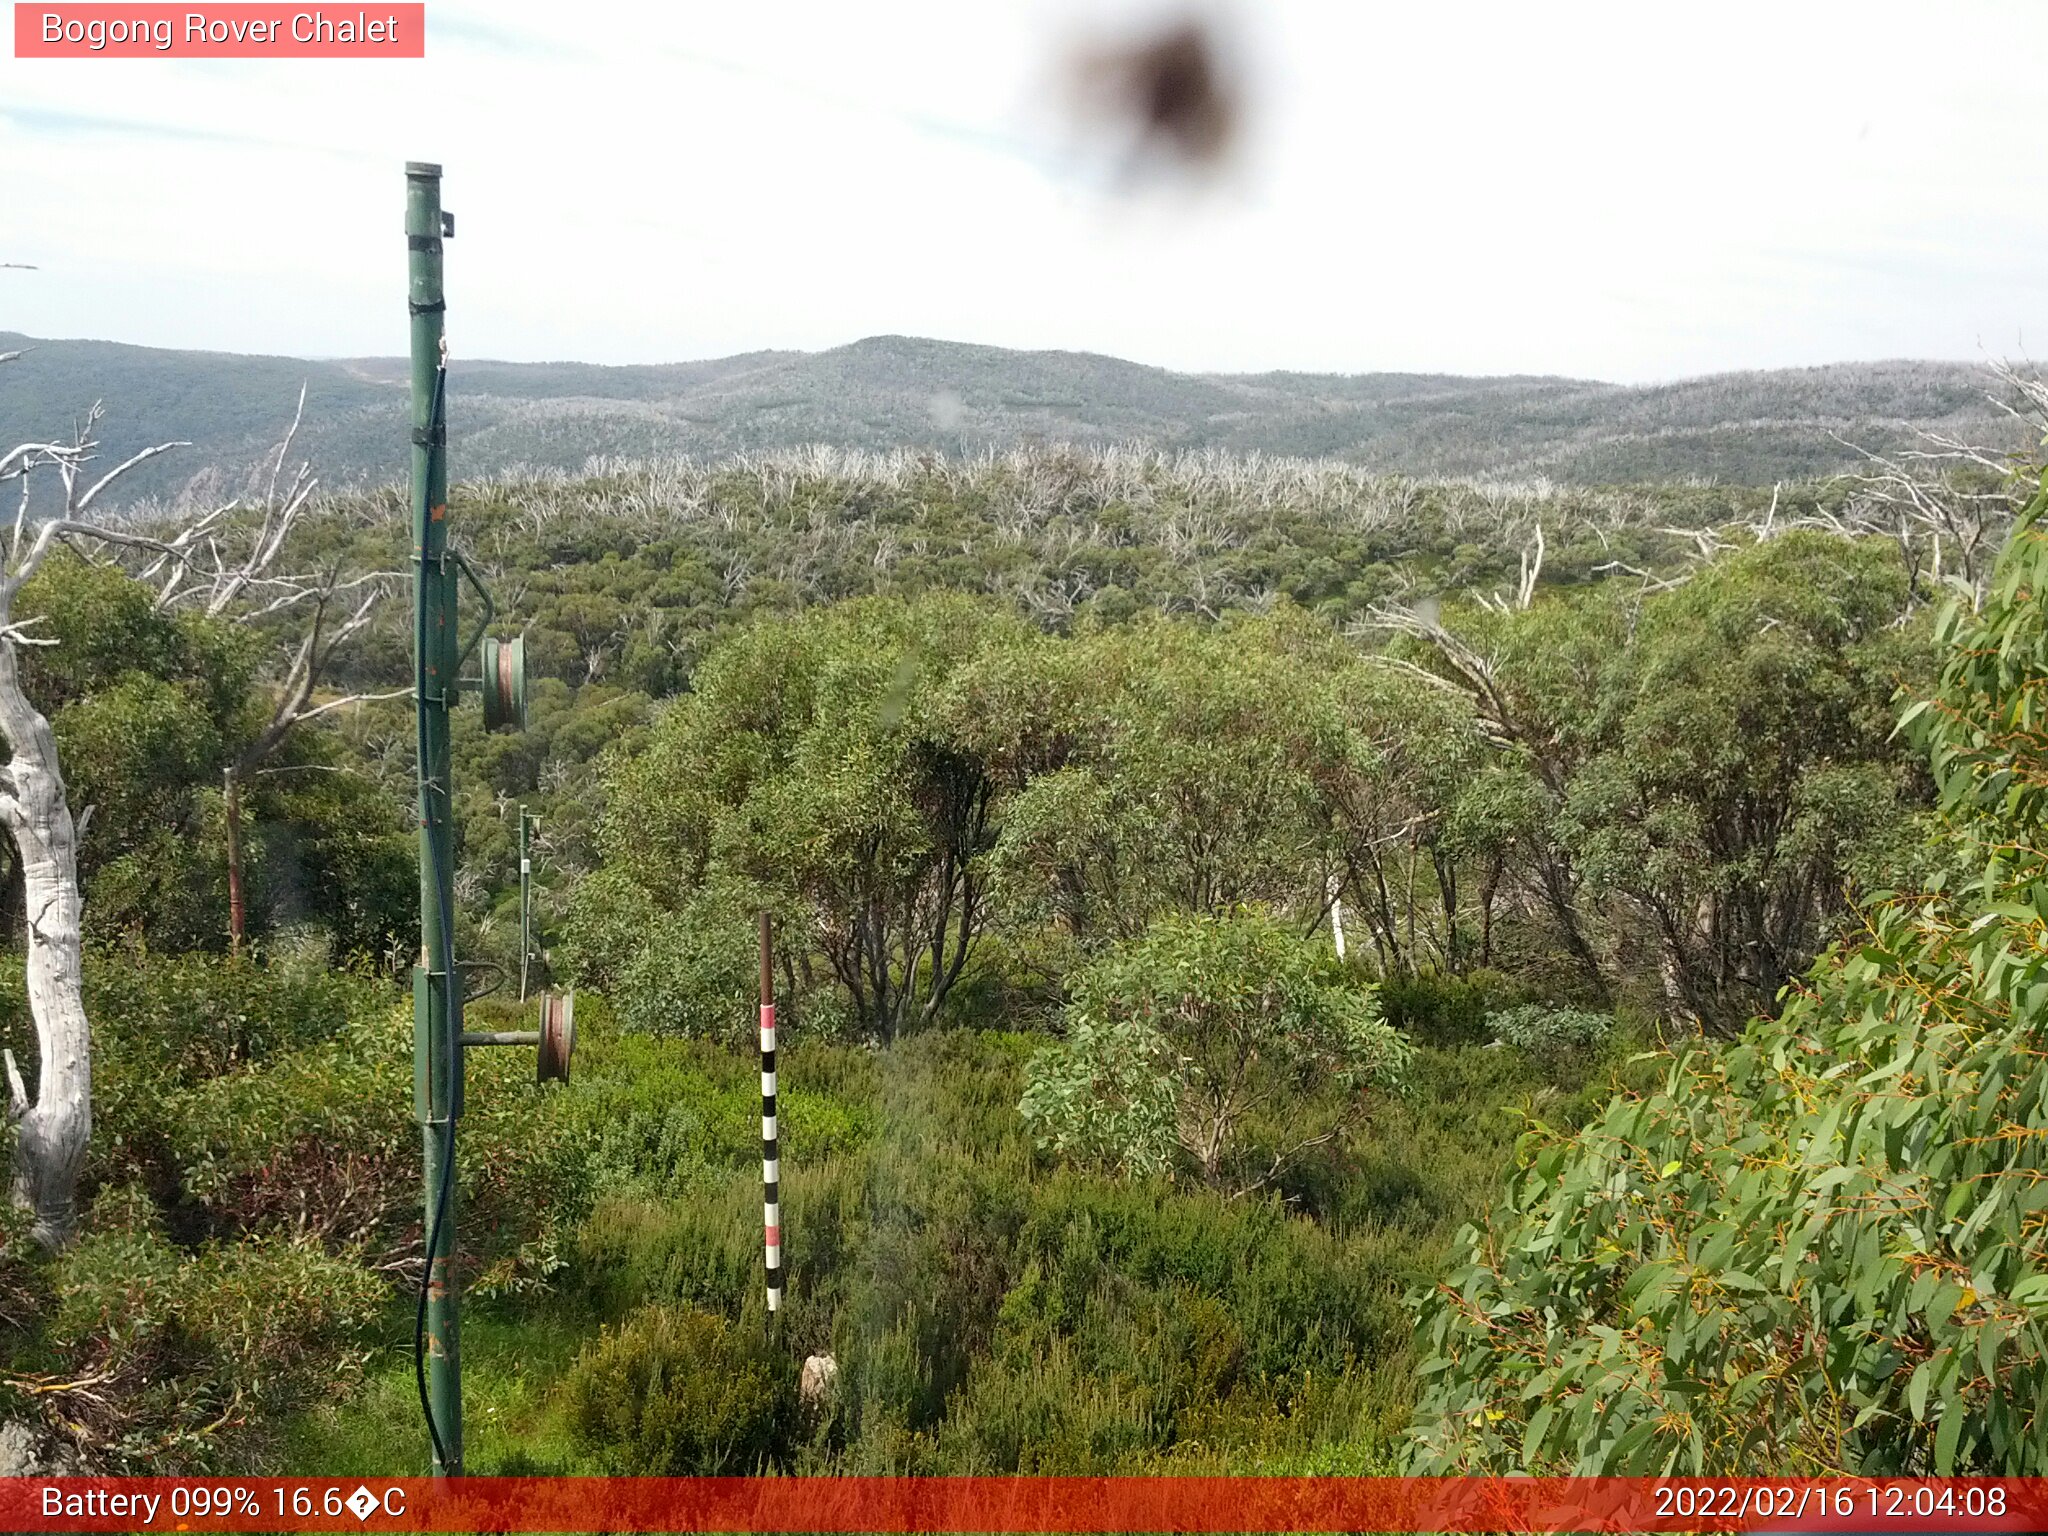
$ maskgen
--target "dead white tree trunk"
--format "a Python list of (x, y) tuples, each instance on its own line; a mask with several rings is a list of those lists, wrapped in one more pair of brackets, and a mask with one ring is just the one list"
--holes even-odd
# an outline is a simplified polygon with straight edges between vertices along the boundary
[(176, 444), (146, 449), (81, 490), (79, 472), (95, 455), (91, 432), (103, 413), (97, 404), (69, 444), (24, 444), (0, 456), (0, 483), (52, 467), (63, 489), (63, 514), (37, 525), (24, 547), (28, 494), (24, 486), (0, 584), (0, 729), (9, 757), (0, 772), (0, 822), (14, 841), (24, 878), (26, 988), (37, 1044), (36, 1087), (32, 1095), (11, 1050), (3, 1053), (8, 1087), (7, 1115), (16, 1132), (11, 1189), (13, 1203), (34, 1213), (33, 1237), (47, 1248), (60, 1247), (75, 1231), (77, 1186), (91, 1132), (90, 1032), (81, 994), (81, 900), (76, 857), (77, 830), (68, 803), (53, 730), (21, 688), (19, 647), (38, 643), (12, 615), (16, 597), (57, 543), (89, 539), (153, 550), (175, 562), (184, 558), (211, 521), (203, 517), (172, 542), (148, 538), (82, 520), (97, 496), (129, 469)]
[[(0, 637), (0, 728), (10, 749), (0, 813), (15, 843), (24, 879), (27, 926), (26, 990), (38, 1042), (38, 1085), (31, 1101), (11, 1051), (6, 1053), (10, 1117), (17, 1125), (11, 1199), (35, 1215), (34, 1237), (47, 1248), (61, 1246), (75, 1226), (75, 1190), (91, 1131), (89, 1030), (82, 1000), (80, 923), (81, 906), (76, 869), (76, 837), (49, 721), (28, 702), (20, 686), (14, 633)], [(15, 582), (8, 582), (0, 622), (11, 630), (11, 601)]]

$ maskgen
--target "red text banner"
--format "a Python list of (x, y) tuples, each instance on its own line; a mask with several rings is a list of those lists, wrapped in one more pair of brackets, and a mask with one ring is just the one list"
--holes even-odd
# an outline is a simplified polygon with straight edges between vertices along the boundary
[(1331, 1532), (1350, 1531), (1631, 1532), (1972, 1532), (2048, 1530), (2048, 1479), (1714, 1479), (1014, 1477), (850, 1478), (753, 1478), (189, 1479), (0, 1479), (0, 1529), (17, 1532), (256, 1531), (462, 1532)]
[(20, 3), (14, 5), (14, 50), (16, 58), (424, 58), (426, 6), (422, 3), (317, 6), (262, 3), (230, 3), (206, 5)]

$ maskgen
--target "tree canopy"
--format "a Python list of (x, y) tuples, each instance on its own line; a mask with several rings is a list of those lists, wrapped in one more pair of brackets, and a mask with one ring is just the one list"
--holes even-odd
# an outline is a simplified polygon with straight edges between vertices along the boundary
[[(2044, 746), (2040, 705), (2048, 664), (2041, 596), (2048, 579), (2047, 487), (2016, 527), (1981, 610), (1961, 597), (1942, 616), (1940, 686), (1902, 715), (1940, 787), (1940, 836), (1970, 873), (1873, 896), (1845, 935), (1788, 991), (1782, 1013), (1753, 1023), (1733, 1048), (1684, 1050), (1650, 1091), (1623, 1095), (1581, 1133), (1533, 1129), (1501, 1209), (1463, 1236), (1456, 1269), (1422, 1304), (1429, 1342), (1415, 1464), (1422, 1471), (1501, 1469), (1590, 1473), (1858, 1471), (1876, 1474), (2048, 1471), (2048, 1222), (2048, 1063), (2040, 1044), (2048, 1003)], [(1844, 631), (1847, 617), (1821, 600), (1817, 616)], [(1844, 699), (1831, 718), (1848, 727), (1859, 712)], [(1798, 762), (1793, 721), (1779, 749)]]

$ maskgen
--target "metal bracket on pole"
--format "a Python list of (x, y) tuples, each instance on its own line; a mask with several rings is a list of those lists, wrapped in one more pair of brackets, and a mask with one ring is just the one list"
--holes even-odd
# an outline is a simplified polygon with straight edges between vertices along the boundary
[(467, 661), (483, 640), (486, 631), (496, 612), (495, 604), (487, 588), (474, 568), (459, 549), (450, 547), (446, 556), (478, 595), (484, 606), (484, 611), (478, 621), (476, 630), (460, 647), (457, 654), (457, 667)]
[(541, 995), (539, 1029), (529, 1030), (464, 1032), (458, 1040), (462, 1047), (532, 1046), (537, 1048), (537, 1081), (568, 1081), (575, 1037), (573, 992), (544, 991)]

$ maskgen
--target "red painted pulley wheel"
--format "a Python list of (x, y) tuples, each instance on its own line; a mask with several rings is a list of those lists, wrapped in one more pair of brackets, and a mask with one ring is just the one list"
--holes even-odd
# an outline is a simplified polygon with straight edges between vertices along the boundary
[(538, 1081), (568, 1081), (574, 1044), (573, 992), (566, 991), (559, 993), (550, 990), (541, 992), (538, 1052)]
[(506, 641), (486, 638), (481, 647), (481, 693), (486, 730), (496, 730), (507, 727), (523, 730), (526, 722), (526, 681), (523, 636)]

